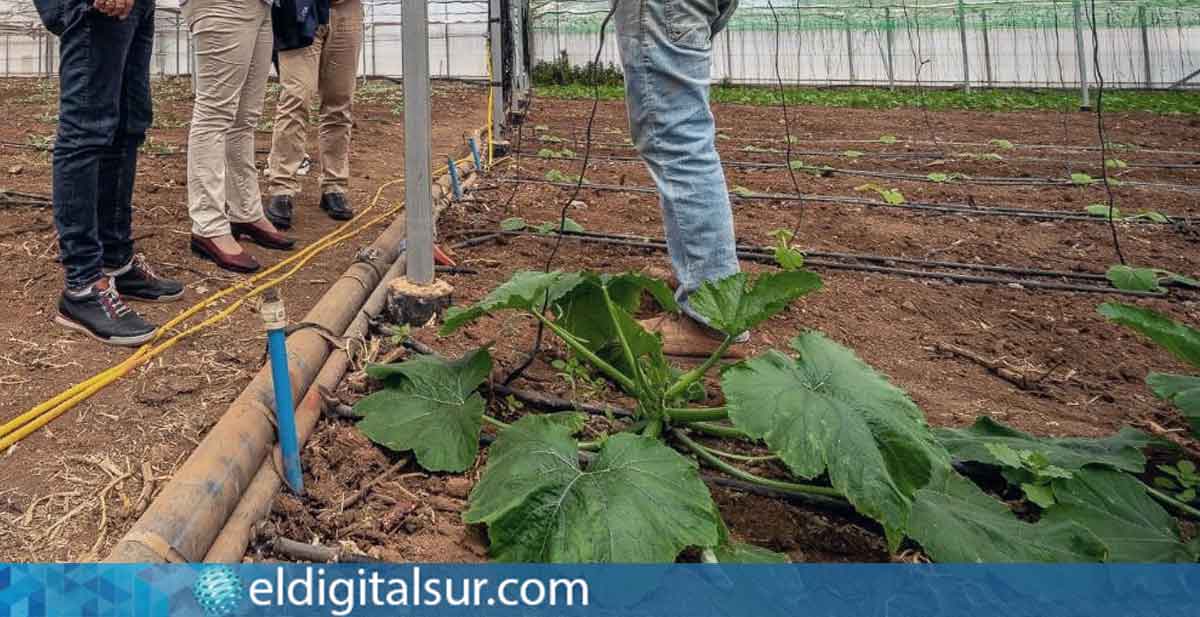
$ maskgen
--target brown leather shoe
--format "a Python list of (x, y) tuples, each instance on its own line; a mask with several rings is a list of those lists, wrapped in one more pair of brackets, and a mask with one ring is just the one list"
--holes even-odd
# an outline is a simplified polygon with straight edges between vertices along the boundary
[(219, 267), (226, 270), (242, 273), (252, 273), (258, 271), (261, 267), (254, 257), (245, 252), (238, 254), (230, 254), (223, 251), (210, 239), (192, 234), (191, 239), (191, 248), (194, 253), (212, 261)]
[(289, 238), (278, 232), (273, 232), (257, 227), (250, 223), (243, 223), (233, 222), (231, 226), (231, 231), (235, 239), (248, 238), (253, 242), (266, 248), (278, 250), (291, 250), (295, 244), (295, 240)]
[[(640, 325), (651, 333), (658, 333), (662, 336), (663, 353), (670, 356), (706, 358), (716, 351), (724, 339), (722, 334), (703, 325), (684, 315), (670, 313), (661, 316), (639, 321)], [(733, 343), (721, 357), (735, 359), (745, 358), (745, 351), (740, 343)]]

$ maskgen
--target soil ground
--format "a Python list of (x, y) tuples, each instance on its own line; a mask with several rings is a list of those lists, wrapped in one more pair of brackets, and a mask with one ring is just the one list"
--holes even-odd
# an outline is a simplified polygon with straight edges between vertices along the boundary
[[(1200, 321), (1197, 294), (1177, 293), (1165, 298), (1133, 299), (1106, 294), (1051, 292), (819, 269), (826, 289), (800, 301), (754, 333), (749, 351), (782, 348), (796, 333), (816, 328), (854, 350), (912, 396), (935, 426), (964, 426), (983, 414), (1037, 435), (1101, 437), (1126, 425), (1183, 430), (1181, 417), (1151, 395), (1142, 382), (1148, 370), (1187, 370), (1167, 353), (1103, 319), (1095, 309), (1103, 301), (1122, 300), (1148, 306), (1191, 324)], [(832, 154), (796, 156), (809, 164), (867, 171), (1068, 178), (1072, 172), (1100, 175), (1101, 153), (1029, 148), (1020, 144), (1096, 145), (1095, 116), (1084, 114), (826, 110), (791, 109), (795, 149)], [(468, 492), (485, 458), (463, 477), (427, 474), (410, 464), (378, 484), (353, 508), (343, 509), (344, 500), (401, 458), (374, 447), (346, 420), (324, 421), (307, 452), (312, 489), (304, 500), (282, 495), (264, 532), (346, 548), (384, 559), (474, 561), (487, 558), (481, 531), (458, 522)], [(734, 200), (739, 242), (770, 245), (774, 228), (797, 229), (796, 244), (806, 249), (1100, 273), (1117, 260), (1109, 227), (1104, 222), (1032, 220), (810, 203), (801, 216), (795, 202)], [(557, 220), (572, 190), (544, 184), (512, 184), (511, 178), (543, 179), (550, 170), (577, 176), (581, 161), (538, 158), (541, 148), (582, 152), (589, 101), (536, 102), (522, 131), (519, 162), (496, 170), (476, 194), (485, 201), (448, 210), (439, 229), (447, 243), (470, 236), (472, 230), (496, 230), (503, 219), (518, 216), (533, 224)], [(805, 561), (878, 561), (890, 559), (877, 529), (861, 520), (718, 488), (713, 491), (734, 536)], [(1149, 149), (1191, 150), (1200, 137), (1197, 118), (1129, 114), (1108, 116), (1109, 140), (1128, 145), (1116, 155), (1131, 165), (1118, 171), (1122, 179), (1179, 185), (1159, 188), (1124, 185), (1115, 188), (1118, 206), (1127, 213), (1149, 210), (1196, 217), (1200, 155), (1145, 152)], [(901, 190), (909, 201), (968, 203), (1077, 213), (1106, 197), (1101, 187), (998, 186), (863, 179), (840, 173), (828, 178), (798, 172), (799, 191), (807, 194), (864, 196), (854, 189), (867, 181)], [(786, 169), (740, 169), (736, 161), (785, 162), (783, 152), (761, 152), (786, 144), (780, 109), (717, 105), (715, 111), (729, 184), (764, 193), (797, 193)], [(450, 275), (458, 305), (475, 302), (518, 270), (545, 268), (553, 238), (519, 237), (458, 251), (458, 263), (474, 273)], [(655, 194), (584, 190), (568, 214), (588, 231), (662, 237), (662, 224)], [(509, 315), (485, 319), (448, 338), (423, 329), (413, 336), (450, 357), (491, 342), (499, 379), (521, 363), (531, 346), (536, 324)], [(1188, 276), (1200, 272), (1196, 228), (1119, 224), (1119, 243), (1130, 263), (1167, 268)], [(664, 253), (649, 249), (582, 243), (564, 240), (551, 267), (610, 271), (662, 269), (667, 263)], [(548, 363), (564, 351), (551, 340), (515, 387), (581, 401), (629, 402), (594, 380), (566, 378)], [(593, 156), (631, 156), (621, 103), (603, 103), (596, 118)], [(585, 176), (590, 183), (648, 187), (652, 181), (640, 162), (595, 160)], [(976, 362), (941, 350), (946, 344), (967, 350), (1029, 379), (1022, 387)], [(349, 377), (339, 395), (350, 403), (374, 387), (359, 374)], [(490, 412), (509, 421), (526, 411), (494, 398)], [(908, 154), (941, 150), (942, 157), (874, 158), (876, 154)], [(249, 558), (280, 558), (264, 543), (251, 549)], [(782, 470), (769, 464), (754, 468), (761, 474), (781, 474)], [(1010, 140), (1014, 150), (988, 144), (992, 139)], [(896, 135), (898, 144), (878, 144), (880, 135)], [(1141, 163), (1177, 165), (1181, 168), (1140, 168)], [(770, 268), (746, 261), (748, 271)], [(966, 158), (964, 152), (1002, 156)]]
[[(813, 327), (851, 348), (913, 396), (934, 425), (961, 426), (984, 414), (1038, 435), (1103, 436), (1129, 424), (1183, 428), (1179, 415), (1150, 395), (1141, 381), (1149, 370), (1185, 370), (1170, 355), (1105, 321), (1094, 310), (1112, 295), (1038, 291), (849, 272), (821, 271), (826, 289), (797, 303), (754, 333), (749, 352), (785, 347), (793, 335)], [(136, 518), (143, 459), (151, 463), (156, 482), (166, 479), (255, 371), (263, 355), (257, 316), (242, 310), (236, 318), (172, 351), (164, 360), (136, 372), (23, 442), (0, 461), (1, 560), (39, 560), (95, 557)], [(480, 466), (461, 476), (425, 473), (411, 464), (396, 470), (350, 509), (341, 504), (402, 457), (372, 445), (346, 420), (325, 419), (305, 448), (306, 498), (280, 496), (263, 532), (394, 560), (451, 562), (486, 560), (486, 537), (459, 518)], [(1024, 144), (1097, 144), (1093, 115), (1086, 114), (937, 112), (791, 108), (790, 130), (804, 163), (867, 171), (1065, 178), (1075, 171), (1100, 176), (1100, 154), (1025, 148)], [(817, 203), (775, 201), (734, 200), (739, 242), (763, 246), (776, 228), (796, 229), (800, 248), (1103, 273), (1116, 259), (1109, 229), (1104, 223), (954, 215)], [(0, 210), (0, 230), (30, 230), (0, 237), (0, 252), (12, 266), (4, 271), (0, 334), (8, 342), (0, 356), (0, 420), (7, 419), (125, 356), (50, 325), (59, 274), (48, 211)], [(519, 141), (519, 161), (495, 169), (471, 201), (449, 209), (439, 224), (444, 245), (517, 215), (533, 223), (556, 220), (571, 191), (544, 184), (511, 184), (509, 178), (543, 179), (549, 170), (578, 175), (580, 161), (538, 159), (537, 150), (570, 148), (581, 155), (588, 101), (535, 102)], [(136, 227), (141, 247), (166, 273), (188, 281), (192, 299), (228, 283), (217, 270), (187, 254), (183, 157), (164, 151), (184, 143), (187, 96), (159, 96), (161, 126), (152, 133), (163, 155), (143, 158)], [(890, 559), (876, 529), (860, 520), (724, 489), (713, 491), (736, 538), (787, 553), (796, 561), (876, 561)], [(1113, 153), (1131, 165), (1121, 178), (1180, 186), (1115, 188), (1121, 210), (1200, 216), (1198, 155), (1151, 153), (1145, 149), (1192, 150), (1200, 140), (1200, 119), (1127, 113), (1108, 117), (1109, 140), (1138, 147)], [(908, 199), (1077, 212), (1105, 197), (1100, 188), (945, 184), (797, 173), (800, 193), (868, 197), (854, 188), (868, 182), (901, 190)], [(731, 185), (759, 192), (797, 193), (787, 170), (738, 167), (737, 161), (785, 163), (784, 153), (753, 150), (786, 146), (780, 109), (717, 104), (718, 140)], [(392, 113), (395, 94), (370, 84), (360, 106), (354, 165), (356, 202), (361, 203), (399, 168), (401, 128)], [(553, 240), (522, 236), (458, 251), (456, 260), (471, 273), (448, 274), (458, 305), (476, 301), (520, 269), (543, 269)], [(661, 218), (655, 195), (585, 190), (569, 214), (589, 231), (662, 236)], [(447, 339), (426, 328), (412, 336), (451, 357), (491, 341), (499, 377), (520, 364), (532, 346), (534, 323), (507, 316), (484, 320)], [(1200, 270), (1195, 228), (1120, 224), (1118, 238), (1129, 261), (1195, 276)], [(53, 97), (35, 81), (3, 83), (0, 140), (34, 146), (53, 131)], [(658, 250), (563, 242), (552, 266), (559, 269), (649, 270), (668, 263)], [(551, 341), (515, 387), (586, 401), (624, 402), (601, 383), (577, 378), (572, 386), (548, 362), (563, 351)], [(483, 123), (483, 91), (443, 87), (438, 107), (463, 111), (435, 131), (435, 153), (459, 148), (462, 133)], [(305, 310), (344, 268), (357, 246), (333, 250), (291, 282), (284, 292), (291, 311)], [(48, 155), (7, 145), (0, 168), (4, 188), (49, 193)], [(595, 124), (596, 156), (629, 156), (622, 103), (601, 103)], [(652, 182), (641, 163), (598, 159), (586, 172), (590, 183), (648, 187)], [(1135, 300), (1190, 323), (1200, 322), (1197, 295)], [(966, 358), (937, 350), (955, 344), (1037, 381), (1024, 389)], [(301, 225), (300, 236), (309, 241), (333, 227), (315, 208), (315, 187), (309, 179), (310, 217)], [(360, 374), (350, 374), (337, 394), (350, 403), (373, 388)], [(524, 411), (499, 398), (490, 402), (492, 413), (509, 421)], [(251, 546), (247, 559), (280, 559), (265, 541)], [(115, 480), (105, 504), (105, 525), (93, 495)], [(1008, 139), (1017, 149), (954, 145)], [(932, 153), (946, 156), (877, 159), (876, 154)], [(177, 309), (157, 306), (146, 312), (163, 321)], [(1141, 168), (1138, 163), (1168, 163), (1181, 168)], [(877, 143), (882, 134), (898, 136), (897, 144)], [(779, 474), (765, 463), (754, 471)], [(1001, 155), (964, 159), (964, 153)], [(770, 267), (746, 262), (747, 271)]]
[[(150, 484), (160, 487), (261, 366), (265, 347), (260, 318), (251, 310), (240, 310), (226, 321), (183, 342), (157, 360), (137, 370), (0, 455), (0, 561), (78, 560), (102, 556), (139, 514), (143, 462), (150, 463)], [(109, 348), (52, 324), (62, 279), (50, 209), (0, 208), (0, 257), (6, 265), (0, 276), (0, 423), (10, 420), (40, 402), (124, 359), (130, 351)], [(195, 257), (189, 252), (185, 153), (191, 104), (189, 80), (169, 79), (154, 82), (155, 120), (140, 162), (135, 195), (134, 231), (138, 248), (161, 273), (187, 283), (186, 299), (177, 304), (136, 306), (147, 318), (162, 323), (195, 302), (237, 281), (237, 277)], [(13, 78), (0, 85), (0, 189), (50, 195), (50, 147), (56, 127), (57, 91), (55, 82)], [(403, 133), (400, 85), (382, 81), (364, 84), (357, 95), (350, 199), (360, 209), (368, 204), (382, 183), (403, 174)], [(434, 154), (466, 154), (464, 135), (486, 122), (486, 90), (462, 85), (437, 85), (433, 103), (442, 110), (432, 132)], [(301, 317), (351, 262), (357, 250), (371, 243), (385, 225), (380, 226), (320, 255), (281, 288), (290, 316)], [(297, 201), (295, 236), (303, 247), (338, 226), (318, 209), (320, 164), (315, 164)], [(265, 166), (278, 88), (272, 83), (257, 138), (259, 168)], [(247, 245), (246, 249), (267, 266), (287, 255)], [(402, 183), (384, 192), (383, 201), (390, 206), (403, 199)], [(110, 483), (103, 515), (96, 495)], [(316, 127), (311, 130), (309, 153), (316, 158)], [(218, 311), (227, 304), (221, 302), (204, 314)]]

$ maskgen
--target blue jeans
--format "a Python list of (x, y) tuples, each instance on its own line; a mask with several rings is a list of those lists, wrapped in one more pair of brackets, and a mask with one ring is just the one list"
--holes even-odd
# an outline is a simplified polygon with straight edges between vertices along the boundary
[(613, 17), (625, 81), (627, 109), (632, 140), (646, 164), (658, 190), (670, 256), (679, 284), (677, 295), (686, 313), (696, 318), (687, 306), (686, 297), (704, 282), (723, 278), (739, 272), (732, 214), (726, 181), (715, 145), (715, 123), (709, 104), (709, 91), (712, 39), (728, 20), (736, 6), (736, 0), (615, 0), (618, 5)]
[(59, 123), (53, 158), (53, 207), (68, 288), (86, 287), (102, 277), (104, 269), (118, 269), (133, 259), (132, 200), (138, 150), (153, 119), (149, 73), (154, 31), (154, 3), (149, 0), (138, 0), (126, 20), (109, 17), (95, 10), (87, 0), (57, 0), (64, 28), (61, 34)]

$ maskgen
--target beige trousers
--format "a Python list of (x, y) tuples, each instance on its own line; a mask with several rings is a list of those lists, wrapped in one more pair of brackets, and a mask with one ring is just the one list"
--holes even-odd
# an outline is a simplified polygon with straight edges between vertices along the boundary
[(195, 102), (188, 143), (188, 200), (193, 233), (204, 238), (230, 234), (230, 222), (252, 222), (263, 218), (262, 201), (255, 164), (255, 131), (261, 115), (266, 84), (270, 70), (273, 40), (270, 6), (261, 0), (189, 0), (183, 8), (197, 55)]
[(358, 58), (362, 42), (362, 8), (360, 0), (346, 0), (332, 4), (329, 25), (321, 27), (313, 44), (307, 48), (278, 52), (281, 89), (274, 126), (271, 154), (269, 158), (270, 194), (293, 196), (302, 189), (297, 174), (304, 157), (309, 112), (315, 96), (320, 98), (319, 157), (322, 173), (320, 184), (322, 193), (345, 192), (349, 181), (349, 163), (352, 122), (352, 107)]

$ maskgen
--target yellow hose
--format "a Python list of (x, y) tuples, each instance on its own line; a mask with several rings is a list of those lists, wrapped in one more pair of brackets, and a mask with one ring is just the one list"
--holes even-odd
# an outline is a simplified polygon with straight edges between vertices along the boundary
[[(350, 230), (346, 231), (377, 206), (385, 189), (404, 181), (399, 178), (385, 183), (379, 187), (369, 206), (352, 219), (312, 244), (265, 270), (209, 296), (178, 315), (159, 328), (154, 338), (122, 362), (64, 391), (0, 426), (0, 453), (6, 449), (136, 368), (157, 357), (183, 339), (225, 319), (248, 300), (287, 280), (314, 258), (326, 250), (356, 236), (364, 230), (385, 220), (402, 209), (403, 203)], [(288, 266), (292, 266), (288, 271), (249, 291), (227, 307), (193, 327), (172, 336), (162, 343), (155, 344), (167, 331), (232, 293), (248, 287)], [(434, 171), (434, 176), (443, 173), (449, 168), (444, 165)], [(455, 163), (469, 163), (469, 157)]]

